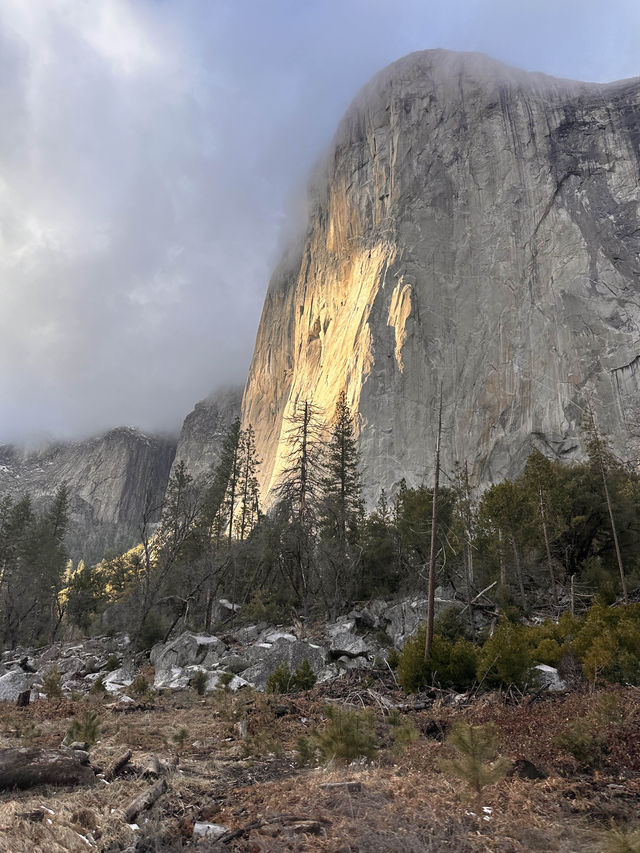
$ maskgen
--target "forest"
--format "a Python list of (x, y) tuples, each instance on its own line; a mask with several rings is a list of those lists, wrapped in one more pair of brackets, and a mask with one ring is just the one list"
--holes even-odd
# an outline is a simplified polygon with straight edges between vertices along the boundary
[[(223, 621), (309, 624), (347, 612), (355, 602), (426, 593), (433, 513), (433, 488), (402, 484), (391, 498), (382, 493), (374, 511), (365, 513), (361, 469), (353, 417), (343, 392), (328, 425), (311, 401), (303, 402), (288, 423), (288, 456), (278, 484), (276, 503), (265, 513), (260, 507), (256, 474), (259, 466), (252, 427), (235, 422), (226, 436), (219, 463), (204, 482), (194, 482), (182, 463), (177, 465), (160, 511), (150, 504), (140, 520), (139, 545), (94, 565), (72, 564), (64, 551), (68, 497), (63, 483), (49, 509), (38, 513), (28, 495), (0, 503), (0, 639), (5, 646), (44, 644), (61, 635), (127, 632), (138, 649), (147, 649), (179, 627), (211, 631)], [(500, 615), (497, 635), (533, 616), (561, 626), (521, 640), (532, 651), (548, 640), (536, 659), (557, 664), (569, 632), (572, 638), (598, 612), (604, 618), (614, 601), (627, 606), (627, 618), (637, 621), (634, 603), (640, 585), (638, 507), (640, 484), (637, 468), (614, 457), (591, 417), (583, 424), (584, 463), (564, 464), (533, 451), (520, 477), (493, 485), (480, 495), (471, 487), (465, 463), (445, 477), (439, 490), (434, 541), (437, 586), (465, 606), (437, 625), (433, 655), (449, 660), (455, 643), (468, 643), (463, 673), (440, 676), (454, 684), (477, 677), (482, 644), (492, 639), (478, 609)], [(415, 689), (434, 669), (419, 666), (404, 677), (409, 688)], [(640, 652), (631, 641), (623, 646), (633, 658), (623, 677), (635, 681)], [(619, 652), (620, 636), (611, 641)]]

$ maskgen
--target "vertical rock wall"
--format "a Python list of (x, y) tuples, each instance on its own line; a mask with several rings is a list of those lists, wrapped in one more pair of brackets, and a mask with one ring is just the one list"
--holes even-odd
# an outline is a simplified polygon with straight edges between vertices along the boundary
[(403, 476), (413, 485), (431, 478), (439, 387), (444, 397), (443, 458), (447, 473), (465, 459), (477, 483), (485, 484), (518, 474), (533, 446), (561, 459), (580, 456), (579, 423), (585, 407), (591, 401), (601, 425), (621, 450), (628, 436), (626, 423), (637, 410), (640, 351), (640, 190), (640, 81), (634, 80), (602, 85), (565, 81), (511, 69), (480, 55), (428, 51), (408, 56), (379, 73), (358, 95), (339, 127), (329, 155), (311, 188), (309, 220), (303, 243), (289, 252), (270, 282), (243, 402), (243, 419), (256, 428), (264, 496), (274, 484), (282, 466), (286, 420), (299, 400), (311, 399), (330, 415), (340, 390), (345, 389), (358, 418), (369, 501), (384, 487), (391, 490)]

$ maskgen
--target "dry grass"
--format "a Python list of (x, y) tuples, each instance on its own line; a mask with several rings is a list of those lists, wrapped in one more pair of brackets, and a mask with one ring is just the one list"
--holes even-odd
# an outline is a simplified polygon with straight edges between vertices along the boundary
[[(501, 732), (502, 751), (512, 759), (525, 758), (548, 771), (547, 779), (535, 781), (512, 777), (486, 789), (485, 802), (491, 813), (475, 814), (460, 784), (439, 772), (438, 762), (448, 748), (441, 740), (423, 736), (400, 753), (384, 750), (372, 765), (325, 769), (297, 769), (293, 750), (298, 737), (325, 723), (324, 706), (328, 699), (377, 706), (379, 735), (384, 736), (382, 712), (368, 693), (354, 682), (317, 688), (302, 697), (268, 697), (253, 693), (202, 698), (191, 692), (153, 699), (153, 705), (127, 712), (105, 707), (110, 698), (90, 702), (102, 719), (101, 741), (91, 750), (91, 763), (104, 768), (123, 747), (133, 750), (132, 763), (112, 785), (99, 780), (94, 787), (71, 790), (49, 788), (0, 794), (0, 853), (123, 850), (137, 843), (144, 850), (220, 849), (264, 853), (271, 851), (328, 851), (335, 853), (422, 853), (426, 851), (513, 853), (536, 851), (555, 853), (596, 853), (603, 848), (602, 835), (612, 819), (619, 822), (637, 815), (640, 802), (640, 747), (637, 690), (621, 690), (614, 692), (621, 711), (612, 731), (607, 759), (597, 773), (581, 772), (573, 759), (555, 745), (555, 737), (570, 718), (597, 712), (599, 694), (575, 695), (514, 706), (490, 696), (460, 710), (439, 701), (432, 709), (408, 713), (418, 731), (431, 731), (435, 719), (444, 726), (461, 717), (472, 723), (495, 721)], [(26, 737), (40, 746), (58, 746), (73, 718), (86, 710), (87, 702), (38, 702), (26, 709), (7, 708), (0, 716), (0, 746), (16, 746)], [(140, 821), (140, 831), (128, 828), (122, 810), (152, 783), (139, 777), (149, 753), (173, 762), (167, 794)], [(195, 820), (211, 820), (235, 830), (253, 826), (225, 845), (195, 847), (191, 837)], [(321, 788), (323, 782), (359, 780), (361, 791)], [(246, 721), (247, 738), (240, 738), (240, 722)], [(182, 728), (188, 730), (186, 738), (172, 738)], [(318, 822), (303, 825), (302, 818)]]

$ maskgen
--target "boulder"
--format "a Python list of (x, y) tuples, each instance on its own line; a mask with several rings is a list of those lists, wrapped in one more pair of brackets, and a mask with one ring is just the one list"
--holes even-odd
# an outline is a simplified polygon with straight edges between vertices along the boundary
[(426, 619), (427, 605), (427, 598), (413, 598), (403, 600), (387, 608), (384, 617), (387, 623), (386, 630), (393, 642), (395, 647), (401, 649), (407, 639), (416, 632), (421, 622)]
[(150, 660), (154, 666), (156, 674), (156, 688), (162, 682), (173, 677), (173, 669), (202, 664), (207, 660), (207, 666), (212, 666), (216, 663), (218, 656), (226, 651), (226, 646), (220, 639), (212, 635), (200, 634), (195, 634), (191, 632), (185, 632), (168, 643), (155, 645), (151, 651)]
[(540, 685), (552, 692), (559, 692), (565, 690), (567, 686), (564, 680), (561, 679), (557, 669), (548, 665), (540, 664), (534, 667), (537, 674), (537, 679)]
[(131, 685), (134, 679), (134, 674), (130, 667), (121, 667), (105, 675), (103, 679), (103, 684), (108, 692), (117, 692), (122, 689)]
[(286, 663), (293, 673), (305, 658), (315, 673), (320, 672), (326, 664), (328, 656), (326, 648), (300, 640), (288, 640), (282, 637), (270, 646), (263, 644), (255, 645), (246, 650), (255, 660), (252, 666), (243, 672), (243, 678), (248, 682), (259, 689), (264, 689), (269, 675), (282, 663)]
[(12, 670), (0, 677), (0, 701), (5, 701), (15, 703), (22, 692), (30, 689), (32, 680), (21, 669)]
[(220, 657), (218, 663), (218, 667), (235, 674), (241, 673), (249, 667), (251, 663), (246, 656), (235, 654), (230, 654)]

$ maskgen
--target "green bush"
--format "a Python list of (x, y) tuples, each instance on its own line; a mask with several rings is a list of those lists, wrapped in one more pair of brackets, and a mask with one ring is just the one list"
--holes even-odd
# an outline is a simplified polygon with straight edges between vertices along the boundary
[(191, 678), (189, 684), (200, 696), (204, 695), (206, 688), (207, 681), (207, 677), (205, 672), (199, 669)]
[(425, 664), (424, 657), (426, 626), (422, 625), (416, 634), (407, 641), (399, 657), (397, 672), (398, 682), (405, 692), (410, 693), (417, 692), (429, 686), (434, 682), (443, 687), (449, 687), (460, 690), (466, 690), (473, 684), (477, 663), (475, 647), (467, 640), (459, 639), (454, 643), (438, 634), (434, 634), (429, 662)]
[(107, 689), (104, 683), (104, 676), (100, 675), (94, 682), (91, 687), (90, 690), (91, 693), (99, 695), (104, 695)]
[(139, 696), (148, 696), (152, 690), (148, 680), (144, 675), (140, 673), (136, 677), (132, 683), (131, 688), (130, 688), (133, 693)]
[(316, 684), (316, 676), (307, 658), (305, 658), (298, 666), (294, 675), (294, 679), (295, 689), (301, 691), (310, 689)]
[(104, 669), (108, 671), (108, 672), (112, 672), (120, 668), (121, 664), (120, 658), (116, 654), (110, 655), (105, 664)]
[(602, 853), (640, 853), (640, 829), (636, 828), (612, 828), (606, 835), (605, 840), (606, 846)]
[(573, 642), (572, 647), (581, 659), (584, 674), (593, 684), (600, 679), (606, 681), (637, 684), (640, 682), (640, 604), (632, 604), (610, 608), (598, 602), (587, 612), (584, 621)]
[(100, 719), (95, 711), (86, 711), (83, 715), (81, 719), (74, 719), (65, 737), (65, 743), (72, 743), (76, 741), (87, 743), (88, 747), (94, 745), (99, 738), (100, 734), (101, 723)]
[(447, 740), (447, 744), (455, 750), (455, 758), (451, 760), (441, 760), (440, 765), (442, 770), (464, 781), (474, 793), (479, 803), (484, 787), (502, 779), (511, 767), (511, 761), (498, 755), (498, 740), (496, 727), (492, 725), (475, 726), (460, 722), (453, 729)]
[(292, 689), (293, 676), (287, 663), (283, 662), (268, 676), (266, 687), (266, 692), (284, 694), (289, 693)]
[(62, 694), (61, 675), (57, 666), (58, 665), (53, 665), (44, 676), (42, 682), (42, 690), (46, 695), (48, 700), (58, 700), (62, 698)]
[(545, 664), (555, 667), (562, 656), (563, 652), (562, 648), (555, 639), (546, 636), (539, 644), (532, 653), (533, 660), (538, 663)]
[(443, 610), (435, 620), (434, 627), (434, 632), (452, 642), (465, 637), (466, 635), (467, 625), (460, 611), (459, 607), (452, 605)]
[(360, 758), (372, 759), (379, 747), (379, 743), (375, 733), (375, 716), (371, 710), (357, 711), (330, 706), (325, 709), (329, 722), (323, 731), (315, 731), (307, 738), (299, 738), (297, 746), (298, 760), (300, 764), (324, 763), (331, 761), (342, 763), (349, 763)]
[(594, 730), (593, 724), (585, 718), (576, 718), (568, 723), (564, 729), (556, 738), (557, 745), (569, 752), (585, 767), (592, 768), (599, 766), (603, 758), (605, 737)]
[(506, 620), (502, 619), (491, 637), (484, 644), (478, 656), (477, 678), (480, 682), (493, 687), (515, 685), (522, 687), (531, 680), (532, 659), (524, 628)]
[(284, 661), (268, 676), (266, 687), (266, 692), (273, 693), (285, 694), (309, 689), (315, 685), (316, 681), (316, 677), (307, 659), (304, 659), (297, 668), (294, 674), (292, 674), (288, 665)]
[(146, 617), (141, 628), (138, 636), (136, 639), (136, 648), (140, 651), (145, 651), (149, 650), (157, 643), (163, 640), (166, 630), (158, 614), (151, 612)]

